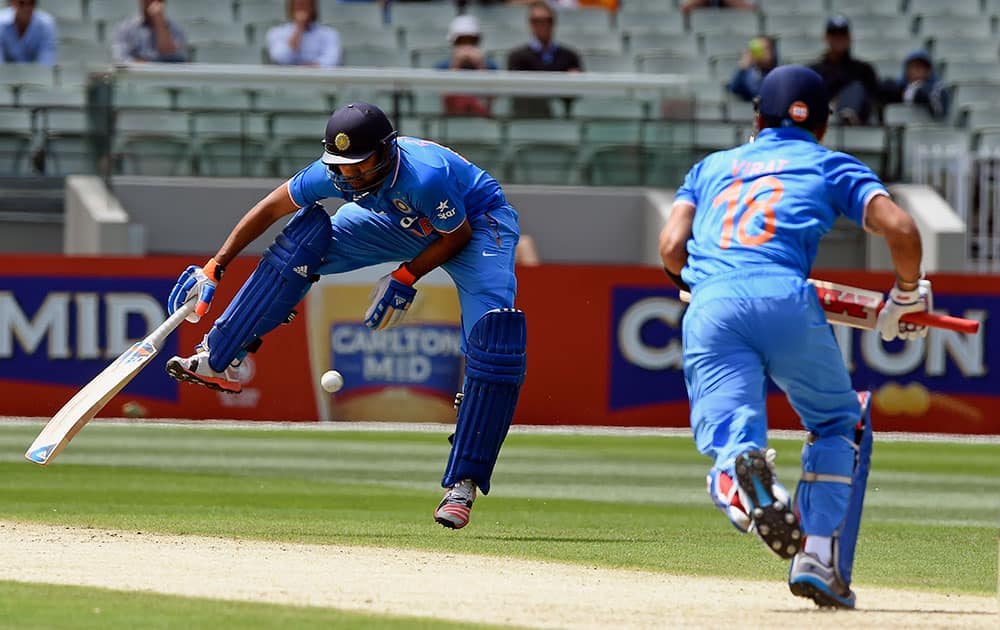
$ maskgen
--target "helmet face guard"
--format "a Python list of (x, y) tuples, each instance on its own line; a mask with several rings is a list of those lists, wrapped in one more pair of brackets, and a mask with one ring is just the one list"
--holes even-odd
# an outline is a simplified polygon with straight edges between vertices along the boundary
[[(339, 191), (356, 193), (371, 192), (379, 188), (389, 175), (396, 163), (396, 131), (381, 141), (383, 146), (352, 162), (326, 163), (330, 180)], [(364, 161), (376, 153), (380, 154), (380, 158), (374, 167), (353, 176), (346, 176), (341, 173), (341, 164), (356, 164)], [(324, 147), (327, 153), (331, 152), (330, 147), (324, 142)], [(374, 176), (376, 177), (366, 184), (365, 182)]]
[[(328, 121), (323, 142), (324, 150), (321, 160), (327, 167), (329, 176), (335, 187), (342, 192), (365, 193), (373, 191), (380, 187), (394, 167), (397, 159), (396, 131), (387, 116), (374, 104), (360, 102), (349, 104), (334, 111)], [(363, 172), (348, 177), (343, 174), (343, 165), (357, 165), (373, 157), (378, 156), (377, 164)]]

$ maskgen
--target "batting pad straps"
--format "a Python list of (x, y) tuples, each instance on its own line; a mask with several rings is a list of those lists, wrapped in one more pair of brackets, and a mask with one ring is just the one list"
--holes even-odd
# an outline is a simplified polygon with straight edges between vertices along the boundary
[(852, 485), (852, 478), (844, 475), (836, 475), (808, 472), (804, 472), (801, 476), (801, 480), (808, 483), (817, 482), (821, 482), (840, 483), (848, 485)]
[(452, 448), (442, 483), (445, 488), (465, 479), (472, 479), (484, 494), (489, 492), (491, 476), (501, 447), (512, 421), (526, 365), (526, 329), (524, 313), (515, 309), (494, 309), (486, 313), (474, 326), (467, 343), (465, 383)]
[(332, 236), (330, 217), (321, 205), (315, 204), (299, 211), (289, 222), (264, 254), (261, 261), (208, 334), (209, 362), (213, 370), (220, 372), (226, 369), (234, 359), (243, 358), (249, 346), (258, 342), (261, 336), (288, 320), (290, 312), (304, 296), (315, 279), (317, 269), (321, 265)]

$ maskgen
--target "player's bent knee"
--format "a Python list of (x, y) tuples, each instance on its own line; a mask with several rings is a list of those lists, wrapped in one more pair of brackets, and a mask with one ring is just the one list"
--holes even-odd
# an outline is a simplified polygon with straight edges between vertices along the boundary
[(501, 447), (511, 424), (526, 366), (526, 329), (524, 313), (516, 309), (495, 309), (488, 312), (476, 322), (469, 336), (466, 360), (465, 385), (457, 420), (455, 438), (442, 484), (448, 486), (463, 479), (472, 479), (485, 495), (489, 491), (491, 475)]
[(261, 261), (209, 333), (210, 365), (218, 371), (222, 371), (263, 335), (288, 320), (295, 305), (304, 297), (312, 283), (318, 278), (316, 271), (321, 265), (332, 235), (330, 217), (321, 204), (314, 204), (298, 211), (264, 253)]

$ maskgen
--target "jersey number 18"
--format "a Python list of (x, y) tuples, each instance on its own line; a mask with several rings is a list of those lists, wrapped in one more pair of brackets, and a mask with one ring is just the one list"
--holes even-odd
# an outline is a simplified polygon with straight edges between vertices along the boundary
[[(768, 175), (757, 180), (750, 186), (746, 196), (741, 198), (743, 187), (743, 179), (736, 179), (713, 199), (712, 208), (725, 204), (726, 209), (719, 246), (723, 249), (731, 248), (735, 236), (737, 244), (747, 247), (755, 247), (767, 243), (774, 235), (776, 228), (776, 215), (774, 207), (782, 197), (784, 188), (783, 183), (777, 177)], [(761, 231), (755, 234), (750, 234), (747, 229), (758, 214), (763, 216), (763, 226)], [(766, 195), (756, 198), (765, 189), (769, 189)]]

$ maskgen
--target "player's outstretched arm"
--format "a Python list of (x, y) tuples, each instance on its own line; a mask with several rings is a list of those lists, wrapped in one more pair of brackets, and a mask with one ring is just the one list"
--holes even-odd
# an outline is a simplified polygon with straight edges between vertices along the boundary
[(219, 265), (226, 266), (250, 243), (262, 234), (280, 218), (296, 211), (300, 208), (292, 198), (288, 186), (288, 182), (284, 182), (251, 208), (241, 219), (231, 232), (222, 246), (213, 258)]
[(887, 341), (897, 338), (910, 339), (926, 335), (926, 327), (899, 321), (906, 313), (930, 311), (933, 307), (933, 297), (930, 282), (922, 277), (921, 269), (922, 251), (921, 237), (912, 217), (885, 195), (879, 195), (870, 200), (865, 213), (865, 225), (867, 229), (885, 238), (891, 254), (896, 274), (896, 281), (890, 292), (885, 306), (879, 314), (877, 328), (883, 339)]
[(407, 264), (409, 271), (418, 278), (428, 273), (437, 267), (443, 264), (459, 253), (472, 239), (473, 234), (471, 226), (466, 219), (462, 224), (450, 232), (438, 232), (438, 238), (433, 241), (419, 254)]
[(187, 321), (196, 322), (209, 311), (217, 284), (222, 278), (226, 265), (251, 242), (259, 236), (279, 218), (299, 209), (291, 197), (286, 182), (274, 190), (247, 212), (230, 234), (221, 249), (202, 267), (191, 265), (182, 273), (167, 299), (168, 312), (172, 314), (187, 302), (194, 299), (198, 300), (195, 310), (187, 316)]
[(865, 226), (868, 230), (885, 238), (890, 251), (897, 277), (902, 289), (914, 289), (921, 274), (922, 244), (919, 232), (911, 216), (885, 195), (878, 195), (869, 201), (865, 214)]
[(454, 231), (439, 233), (439, 237), (433, 241), (411, 261), (402, 263), (395, 271), (381, 278), (370, 296), (371, 303), (365, 314), (364, 325), (376, 330), (382, 330), (401, 324), (416, 295), (416, 289), (412, 286), (418, 279), (438, 266), (448, 261), (466, 246), (472, 240), (472, 230), (467, 218)]

